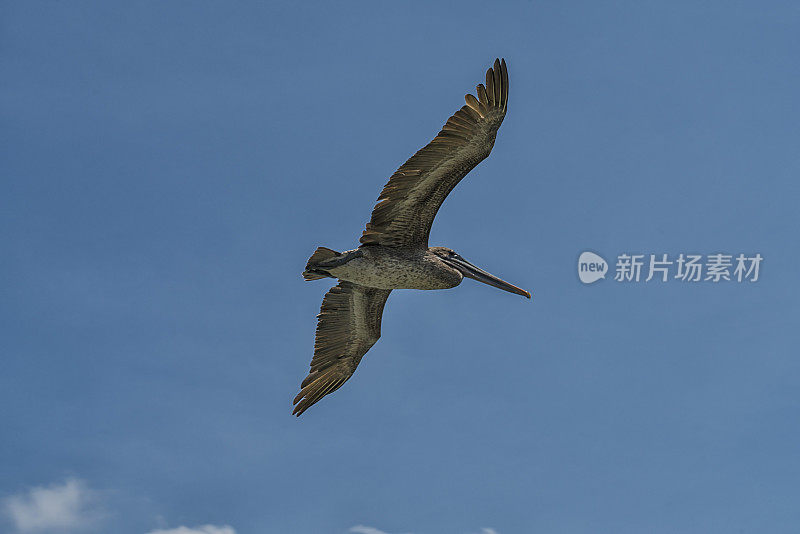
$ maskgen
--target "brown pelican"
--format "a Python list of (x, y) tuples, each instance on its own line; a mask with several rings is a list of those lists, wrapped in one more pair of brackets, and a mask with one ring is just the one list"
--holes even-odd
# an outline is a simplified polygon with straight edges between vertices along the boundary
[(436, 214), (446, 197), (466, 174), (490, 154), (499, 128), (506, 114), (509, 83), (505, 60), (496, 60), (486, 74), (486, 85), (477, 85), (477, 97), (467, 93), (465, 105), (449, 118), (443, 128), (431, 142), (415, 154), (394, 173), (383, 189), (356, 249), (341, 253), (320, 246), (310, 258), (303, 274), (306, 281), (329, 277), (338, 278), (340, 282), (325, 295), (318, 318), (314, 354), (309, 375), (301, 382), (301, 390), (294, 400), (294, 414), (298, 416), (322, 398), (341, 387), (353, 374), (363, 356), (379, 338), (383, 308), (392, 289), (443, 289), (455, 287), (466, 277), (530, 298), (530, 293), (498, 278), (473, 265), (448, 247), (428, 247), (429, 232)]

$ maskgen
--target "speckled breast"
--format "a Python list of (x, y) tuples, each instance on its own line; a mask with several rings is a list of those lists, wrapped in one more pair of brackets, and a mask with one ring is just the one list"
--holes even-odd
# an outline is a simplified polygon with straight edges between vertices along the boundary
[(340, 279), (371, 287), (386, 289), (446, 289), (459, 285), (462, 279), (461, 273), (446, 264), (433, 254), (427, 251), (408, 251), (380, 246), (361, 247), (362, 255), (351, 260), (343, 265), (329, 270), (330, 273)]

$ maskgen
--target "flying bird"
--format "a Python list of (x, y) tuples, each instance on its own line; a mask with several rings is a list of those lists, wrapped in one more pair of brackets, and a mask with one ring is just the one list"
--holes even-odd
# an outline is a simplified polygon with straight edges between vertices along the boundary
[(307, 263), (303, 276), (306, 281), (329, 277), (339, 279), (339, 283), (325, 295), (318, 318), (314, 351), (309, 374), (301, 383), (301, 390), (294, 400), (293, 414), (299, 416), (323, 397), (340, 388), (353, 374), (361, 359), (380, 337), (382, 312), (392, 289), (445, 289), (457, 286), (467, 277), (531, 299), (529, 292), (502, 280), (477, 267), (449, 248), (428, 245), (429, 233), (436, 214), (446, 197), (465, 175), (490, 154), (499, 128), (506, 114), (509, 83), (505, 60), (496, 60), (486, 74), (486, 84), (477, 85), (477, 98), (470, 93), (465, 96), (466, 104), (452, 115), (435, 138), (404, 163), (391, 177), (383, 189), (356, 249), (340, 253), (325, 247), (318, 247)]

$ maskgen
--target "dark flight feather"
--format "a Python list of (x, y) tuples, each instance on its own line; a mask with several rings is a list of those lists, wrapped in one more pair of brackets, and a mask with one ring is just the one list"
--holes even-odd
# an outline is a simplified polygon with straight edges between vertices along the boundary
[(301, 390), (294, 400), (295, 407), (293, 413), (298, 416), (323, 397), (337, 389), (351, 377), (364, 355), (380, 337), (380, 332), (383, 309), (391, 290), (366, 287), (341, 280), (338, 285), (330, 289), (324, 298), (318, 317), (314, 353), (310, 366), (310, 373), (301, 384)]
[(418, 247), (427, 248), (429, 234), (434, 218), (444, 200), (450, 192), (468, 172), (489, 155), (494, 145), (496, 134), (506, 114), (509, 84), (505, 60), (495, 60), (494, 65), (486, 74), (486, 86), (479, 85), (477, 89), (478, 98), (470, 94), (465, 96), (466, 105), (451, 116), (437, 136), (401, 166), (392, 176), (383, 189), (360, 241), (363, 245), (380, 245), (398, 247)]

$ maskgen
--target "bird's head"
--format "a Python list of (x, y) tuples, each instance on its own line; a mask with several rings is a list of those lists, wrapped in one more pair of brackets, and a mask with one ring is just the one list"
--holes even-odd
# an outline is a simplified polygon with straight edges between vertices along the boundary
[(531, 294), (527, 291), (502, 280), (470, 263), (457, 253), (451, 249), (446, 247), (436, 246), (438, 247), (429, 247), (429, 251), (440, 259), (447, 265), (459, 271), (464, 277), (471, 278), (494, 287), (530, 298)]

